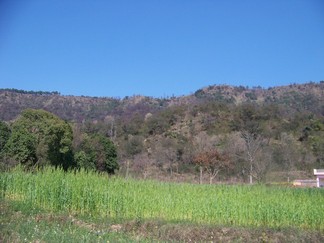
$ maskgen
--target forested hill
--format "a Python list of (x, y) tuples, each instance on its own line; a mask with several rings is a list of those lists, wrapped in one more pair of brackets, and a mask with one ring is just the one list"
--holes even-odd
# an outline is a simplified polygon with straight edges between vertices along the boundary
[(121, 99), (117, 98), (99, 97), (75, 96), (64, 96), (57, 92), (28, 91), (13, 89), (0, 89), (0, 120), (8, 121), (17, 117), (25, 108), (44, 109), (57, 115), (65, 120), (79, 122), (87, 120), (100, 120), (104, 119), (108, 116), (119, 117), (130, 117), (135, 114), (141, 114), (154, 113), (165, 109), (171, 106), (182, 105), (194, 106), (203, 102), (212, 102), (226, 104), (239, 104), (247, 102), (262, 104), (273, 104), (291, 108), (300, 111), (304, 110), (313, 112), (319, 115), (323, 115), (324, 91), (324, 80), (319, 83), (294, 84), (288, 86), (274, 87), (266, 89), (259, 87), (250, 88), (242, 86), (230, 86), (226, 85), (206, 87), (198, 90), (193, 94), (187, 96), (160, 98), (145, 97), (139, 95), (128, 97)]
[[(317, 83), (297, 84), (286, 86), (263, 89), (259, 87), (252, 88), (227, 86), (227, 85), (205, 87), (188, 96), (161, 98), (138, 96), (126, 97), (122, 99), (75, 96), (63, 96), (56, 92), (35, 92), (4, 89), (0, 91), (0, 120), (8, 121), (14, 129), (16, 123), (21, 123), (21, 119), (15, 120), (26, 108), (42, 109), (48, 111), (69, 122), (73, 134), (72, 145), (73, 161), (81, 166), (91, 165), (102, 157), (105, 146), (109, 147), (108, 139), (116, 144), (120, 174), (127, 175), (183, 181), (222, 180), (242, 181), (255, 180), (262, 181), (275, 180), (272, 175), (281, 175), (281, 180), (312, 176), (312, 168), (324, 168), (324, 81)], [(35, 114), (39, 114), (34, 110), (30, 110), (24, 115)], [(197, 173), (198, 167), (201, 172), (198, 180)]]

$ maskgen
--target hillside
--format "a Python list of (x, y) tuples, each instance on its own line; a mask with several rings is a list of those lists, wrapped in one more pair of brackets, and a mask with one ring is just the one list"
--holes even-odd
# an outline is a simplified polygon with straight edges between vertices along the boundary
[(180, 105), (184, 104), (189, 105), (194, 105), (202, 101), (213, 101), (223, 103), (227, 103), (238, 104), (246, 102), (252, 102), (270, 104), (280, 104), (289, 106), (299, 110), (308, 110), (317, 113), (321, 113), (321, 105), (324, 99), (324, 81), (318, 83), (296, 84), (286, 86), (276, 87), (265, 89), (258, 87), (250, 88), (242, 86), (237, 87), (225, 85), (218, 86), (214, 85), (197, 90), (194, 94), (180, 97), (164, 98), (156, 98), (140, 96), (125, 97), (124, 99), (101, 97), (71, 96), (65, 96), (61, 95), (57, 92), (41, 92), (27, 91), (12, 89), (0, 89), (0, 119), (7, 121), (14, 119), (23, 110), (27, 108), (44, 109), (57, 115), (66, 120), (79, 122), (85, 119), (90, 119), (99, 120), (104, 118), (108, 115), (115, 116), (121, 116), (125, 113), (148, 112), (154, 112), (172, 106)]
[[(109, 137), (117, 146), (121, 168), (120, 173), (161, 179), (168, 178), (172, 180), (187, 181), (197, 180), (197, 162), (200, 155), (212, 150), (216, 150), (230, 160), (230, 165), (217, 168), (205, 165), (201, 179), (217, 180), (247, 181), (249, 176), (262, 182), (272, 177), (274, 172), (282, 178), (310, 175), (312, 167), (324, 166), (324, 81), (319, 83), (293, 84), (293, 85), (263, 89), (259, 87), (250, 88), (241, 86), (237, 87), (225, 85), (204, 87), (193, 94), (179, 97), (157, 98), (138, 96), (126, 97), (122, 99), (101, 97), (63, 96), (56, 92), (39, 92), (4, 89), (0, 90), (0, 120), (13, 121), (25, 108), (44, 109), (72, 123), (74, 132), (76, 152), (82, 141), (84, 133), (98, 133)], [(249, 142), (257, 146), (253, 158), (249, 157)]]
[(140, 96), (125, 97), (124, 99), (101, 97), (71, 96), (65, 96), (61, 95), (57, 92), (41, 92), (27, 91), (12, 89), (0, 89), (0, 119), (7, 121), (14, 119), (23, 110), (27, 108), (44, 109), (57, 115), (66, 120), (79, 122), (86, 119), (100, 120), (108, 116), (121, 116), (125, 113), (137, 113), (154, 112), (171, 106), (184, 104), (189, 105), (193, 105), (202, 100), (212, 100), (216, 102), (238, 104), (246, 102), (268, 103), (286, 105), (300, 110), (305, 109), (320, 113), (320, 105), (324, 98), (324, 82), (319, 83), (295, 84), (293, 85), (263, 89), (260, 87), (250, 88), (242, 86), (237, 87), (224, 85), (218, 86), (214, 85), (197, 90), (194, 94), (180, 97), (164, 98), (156, 98)]

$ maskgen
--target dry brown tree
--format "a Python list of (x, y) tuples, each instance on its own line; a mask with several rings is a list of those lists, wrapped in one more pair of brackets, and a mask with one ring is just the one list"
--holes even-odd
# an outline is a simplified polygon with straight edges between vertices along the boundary
[(202, 185), (203, 171), (205, 171), (208, 173), (209, 177), (209, 183), (211, 184), (213, 183), (213, 179), (218, 175), (221, 170), (233, 168), (233, 165), (231, 161), (227, 155), (219, 153), (216, 149), (211, 149), (209, 150), (200, 152), (194, 156), (193, 161), (199, 168), (200, 175), (199, 177), (199, 181)]

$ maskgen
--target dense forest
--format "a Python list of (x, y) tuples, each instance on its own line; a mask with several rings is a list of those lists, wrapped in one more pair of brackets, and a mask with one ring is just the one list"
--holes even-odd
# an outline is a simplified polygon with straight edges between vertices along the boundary
[(248, 88), (243, 86), (235, 87), (226, 85), (205, 87), (188, 96), (155, 98), (136, 95), (122, 99), (116, 98), (64, 96), (57, 92), (26, 91), (11, 89), (0, 89), (0, 137), (1, 169), (5, 170), (20, 164), (29, 169), (39, 168), (45, 165), (60, 166), (65, 169), (74, 168), (81, 168), (119, 174), (124, 176), (188, 182), (213, 183), (221, 181), (234, 182), (260, 182), (285, 181), (303, 177), (310, 177), (313, 168), (324, 168), (324, 81), (263, 89), (259, 87)]

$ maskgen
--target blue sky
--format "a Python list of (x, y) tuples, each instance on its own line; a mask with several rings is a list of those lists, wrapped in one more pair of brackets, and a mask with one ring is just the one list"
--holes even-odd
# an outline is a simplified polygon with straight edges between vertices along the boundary
[(159, 97), (187, 95), (205, 86), (216, 84), (222, 84), (266, 87), (324, 80), (324, 1), (320, 0), (183, 0), (92, 0), (15, 0), (0, 0), (0, 88), (14, 88), (27, 90), (58, 91), (66, 95), (79, 95), (121, 97), (137, 94)]

